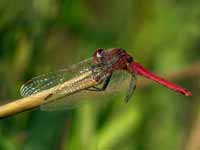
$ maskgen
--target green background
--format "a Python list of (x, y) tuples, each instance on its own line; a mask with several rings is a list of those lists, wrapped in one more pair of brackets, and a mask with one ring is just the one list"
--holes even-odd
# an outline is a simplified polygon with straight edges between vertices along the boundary
[(0, 0), (0, 103), (2, 104), (8, 101), (20, 98), (19, 89), (22, 84), (29, 79), (34, 76), (61, 68), (80, 61), (81, 60), (90, 57), (97, 47), (105, 48), (120, 47), (126, 49), (139, 62), (154, 72), (164, 77), (166, 76), (176, 83), (188, 88), (192, 91), (194, 97), (185, 97), (160, 86), (139, 78), (138, 82), (138, 86), (133, 97), (129, 103), (123, 103), (123, 97), (119, 94), (112, 96), (106, 96), (102, 98), (103, 104), (93, 103), (86, 103), (82, 106), (75, 109), (62, 111), (48, 112), (44, 112), (39, 109), (18, 114), (0, 121), (0, 150), (59, 150), (173, 150), (192, 149), (195, 144), (194, 138), (196, 134), (200, 136), (195, 130), (199, 125), (197, 120), (199, 111), (200, 89), (200, 64), (193, 66), (199, 61), (200, 55), (200, 0), (188, 0), (126, 0), (122, 1), (118, 0), (72, 0)]

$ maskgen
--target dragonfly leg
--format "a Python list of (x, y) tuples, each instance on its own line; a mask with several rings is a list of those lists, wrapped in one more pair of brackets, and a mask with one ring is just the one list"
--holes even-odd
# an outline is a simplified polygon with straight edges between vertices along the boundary
[(95, 86), (87, 89), (85, 90), (96, 91), (103, 91), (107, 88), (111, 78), (112, 74), (109, 74), (105, 79), (103, 82), (103, 83), (102, 87), (97, 87)]
[(125, 100), (127, 103), (133, 94), (136, 88), (136, 79), (135, 75), (132, 75), (131, 78), (131, 80), (129, 84), (128, 91), (125, 98)]

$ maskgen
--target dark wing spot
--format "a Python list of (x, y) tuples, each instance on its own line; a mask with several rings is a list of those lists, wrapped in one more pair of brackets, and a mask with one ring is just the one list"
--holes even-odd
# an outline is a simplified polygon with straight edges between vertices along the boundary
[(53, 93), (51, 93), (44, 98), (45, 101), (49, 99), (49, 98), (53, 96)]

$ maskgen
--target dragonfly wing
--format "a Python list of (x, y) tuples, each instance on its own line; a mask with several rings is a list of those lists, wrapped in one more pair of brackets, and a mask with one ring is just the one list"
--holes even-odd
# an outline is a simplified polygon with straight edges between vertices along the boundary
[(114, 95), (124, 93), (126, 90), (127, 92), (127, 87), (129, 83), (131, 76), (129, 73), (123, 70), (119, 70), (115, 71), (112, 75), (110, 82), (108, 85), (107, 89), (104, 91), (102, 92), (106, 94), (104, 95)]
[(92, 58), (89, 58), (77, 64), (71, 66), (65, 69), (57, 70), (59, 71), (52, 72), (35, 77), (30, 80), (21, 86), (20, 91), (21, 96), (25, 97), (28, 96), (35, 94), (44, 90), (46, 90), (64, 82), (68, 80), (73, 77), (77, 76), (87, 71), (91, 68), (91, 66), (93, 63)]
[(66, 97), (63, 97), (54, 101), (48, 103), (44, 103), (44, 104), (40, 106), (40, 109), (43, 111), (54, 111), (63, 110), (67, 110), (79, 107), (80, 106), (87, 102), (88, 102), (88, 95), (87, 91), (81, 91), (75, 94), (70, 95)]
[(64, 78), (64, 76), (65, 72), (61, 71), (56, 71), (58, 72), (52, 72), (35, 77), (30, 80), (21, 86), (20, 91), (21, 96), (25, 97), (28, 96), (35, 94), (44, 90), (48, 89), (57, 85), (62, 82), (63, 82)]
[(127, 103), (133, 94), (136, 88), (136, 76), (135, 75), (131, 75), (131, 77), (127, 92), (125, 99), (125, 100)]
[[(41, 110), (46, 111), (52, 111), (59, 110), (70, 109), (78, 107), (85, 103), (86, 103), (89, 101), (99, 101), (103, 99), (105, 99), (109, 96), (117, 95), (123, 93), (123, 94), (128, 90), (127, 88), (130, 82), (131, 76), (128, 72), (122, 71), (117, 71), (115, 72), (114, 72), (106, 90), (102, 91), (97, 91), (83, 90), (73, 94), (51, 102), (41, 105)], [(99, 86), (101, 87), (103, 83), (102, 82)]]

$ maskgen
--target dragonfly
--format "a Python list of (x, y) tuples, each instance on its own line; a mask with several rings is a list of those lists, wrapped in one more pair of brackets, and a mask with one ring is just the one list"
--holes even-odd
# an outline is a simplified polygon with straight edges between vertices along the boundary
[[(88, 94), (98, 95), (99, 93), (113, 92), (116, 90), (121, 91), (124, 84), (128, 84), (126, 94), (124, 99), (127, 103), (131, 98), (136, 88), (136, 76), (138, 75), (152, 80), (168, 88), (185, 96), (192, 96), (192, 93), (186, 89), (182, 87), (164, 79), (165, 78), (160, 77), (149, 71), (139, 63), (135, 61), (131, 55), (127, 53), (125, 49), (119, 48), (113, 48), (109, 49), (101, 48), (96, 49), (91, 58), (84, 60), (79, 63), (63, 69), (34, 77), (21, 86), (20, 92), (21, 96), (25, 97), (30, 96), (43, 91), (50, 89), (52, 89), (52, 93), (49, 94), (45, 99), (46, 101), (44, 106), (49, 103), (52, 104), (48, 106), (55, 107), (57, 102), (62, 102), (61, 105), (71, 103), (75, 100), (74, 96), (79, 95), (85, 95), (86, 98)], [(92, 80), (95, 80), (95, 84), (90, 86), (84, 86), (88, 82)], [(54, 99), (63, 99), (64, 97), (65, 101), (59, 101)], [(66, 99), (71, 96), (71, 101)]]

